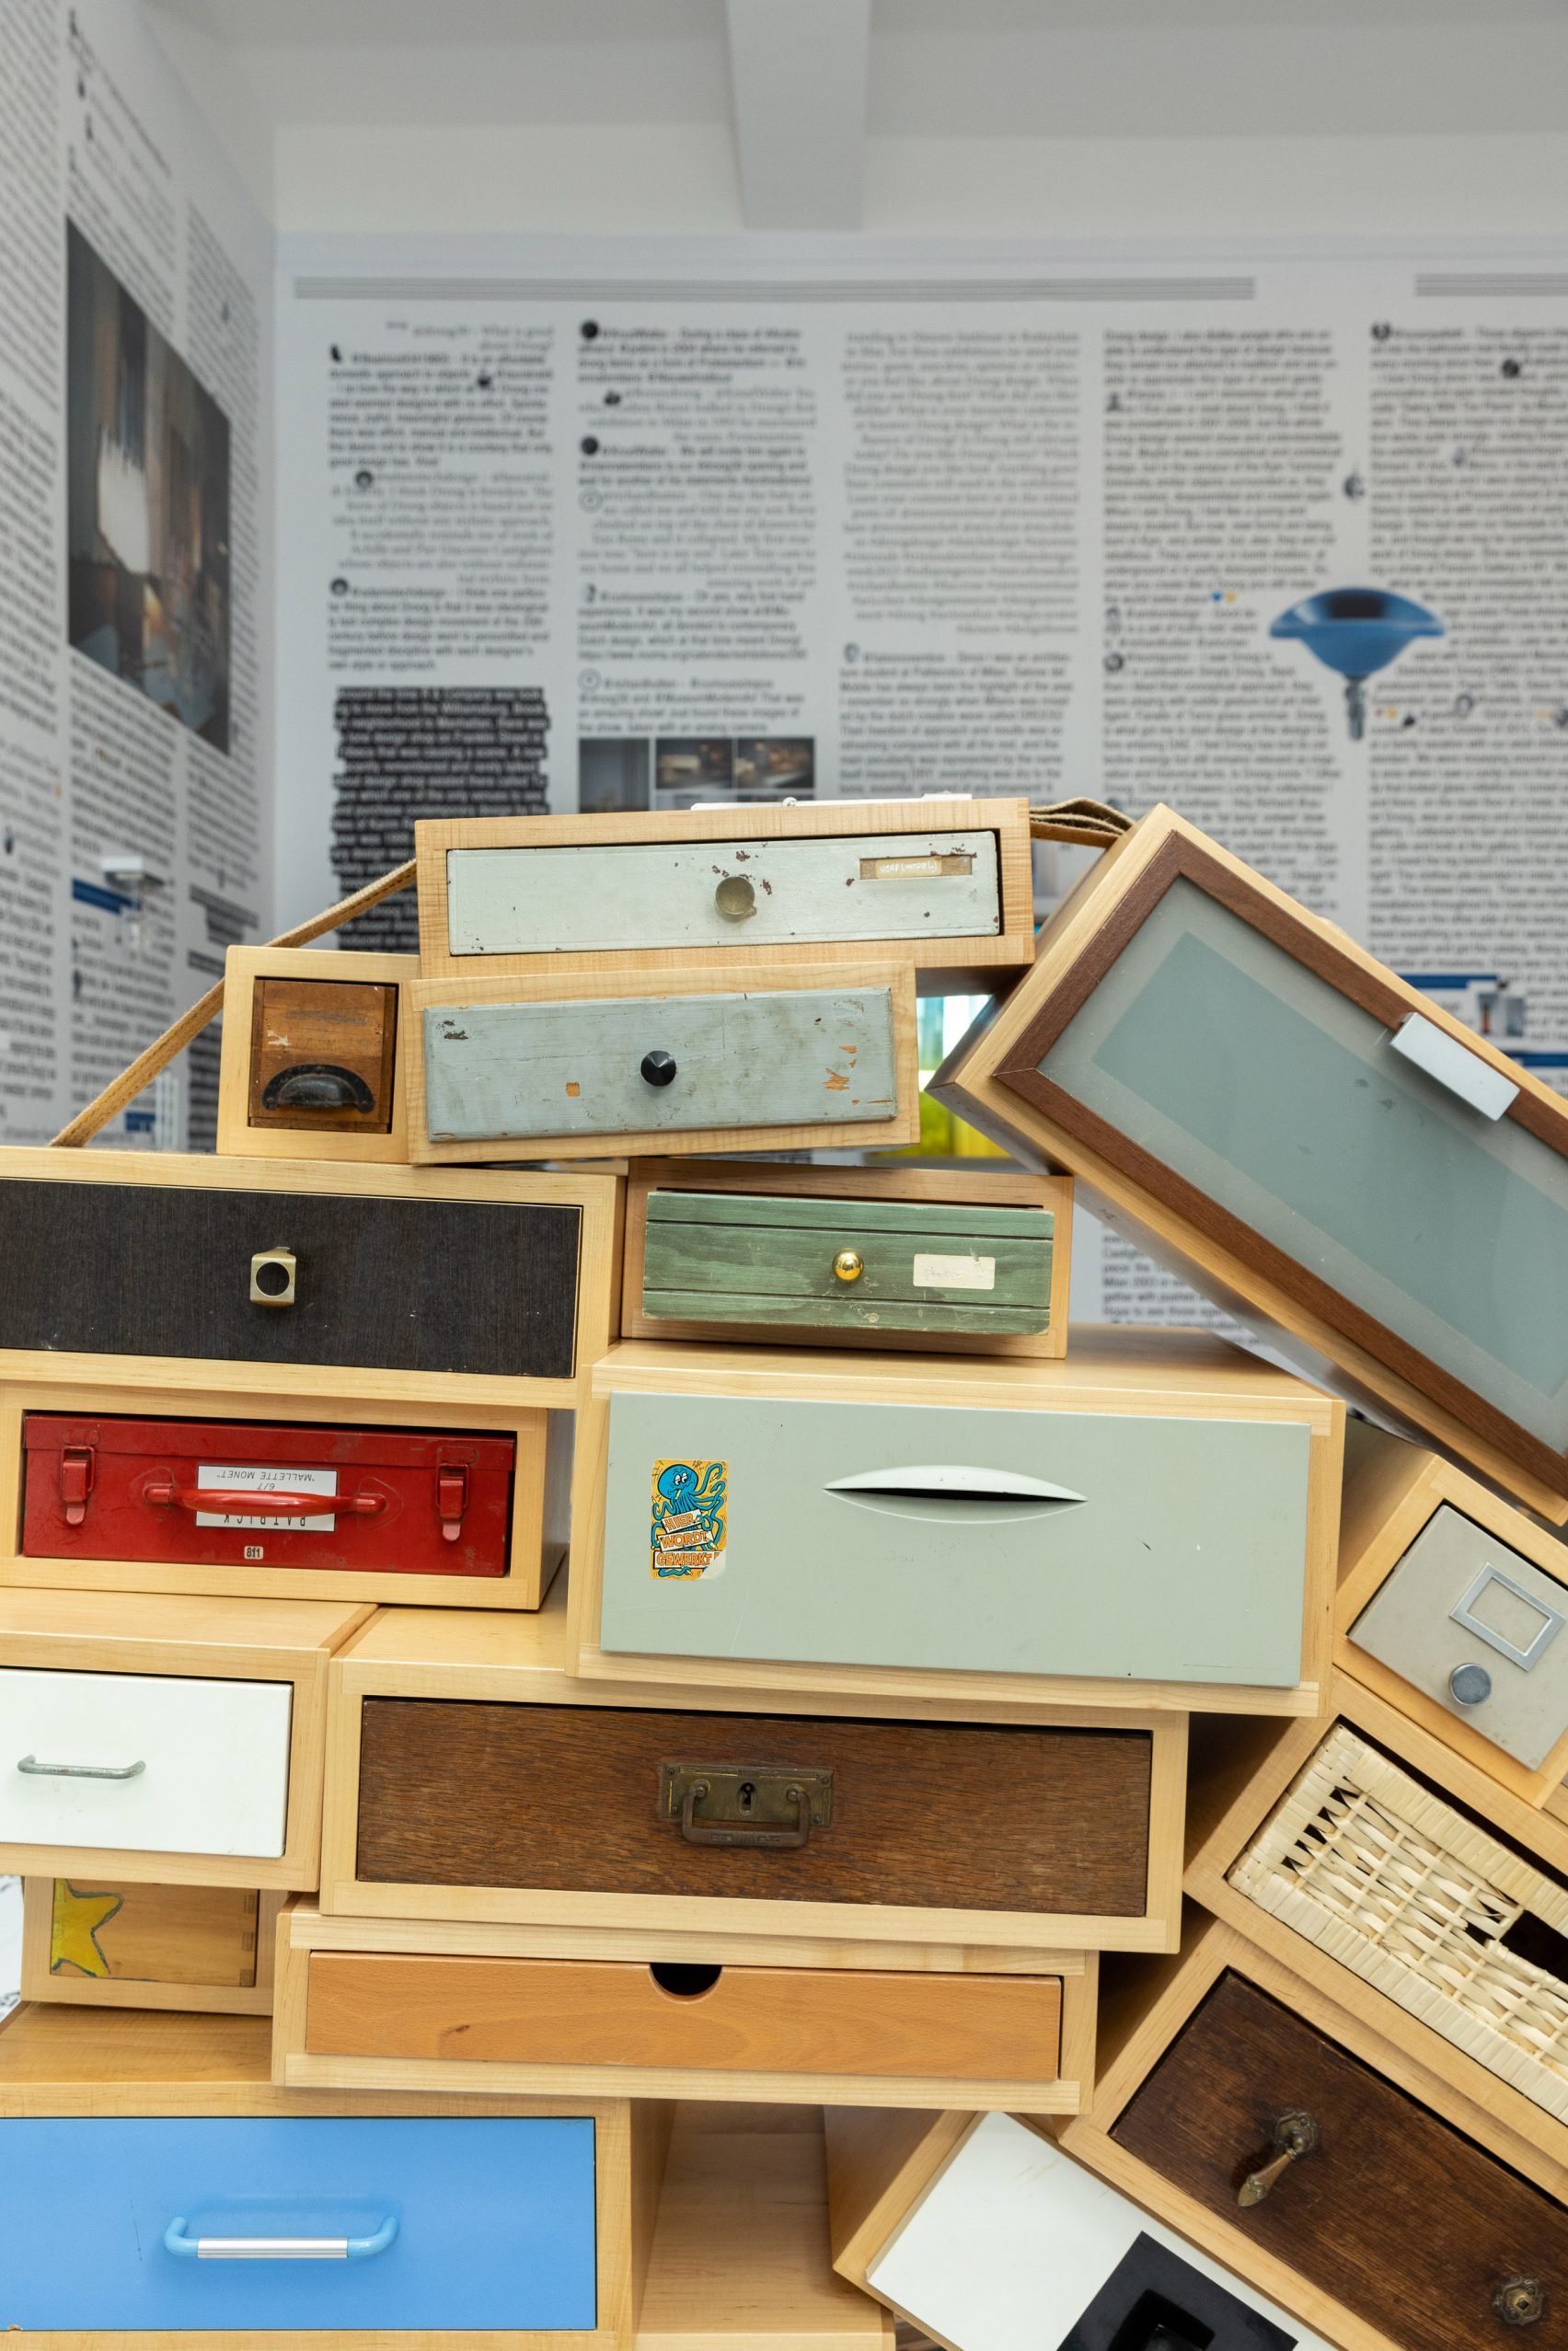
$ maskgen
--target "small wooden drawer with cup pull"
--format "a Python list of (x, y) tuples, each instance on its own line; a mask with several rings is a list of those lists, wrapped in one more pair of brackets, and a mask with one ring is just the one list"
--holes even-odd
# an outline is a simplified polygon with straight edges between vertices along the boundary
[(0, 1525), (20, 1523), (16, 1547), (0, 1546), (0, 1584), (323, 1598), (437, 1600), (444, 1604), (536, 1608), (564, 1554), (571, 1415), (523, 1406), (509, 1412), (400, 1407), (398, 1421), (372, 1405), (340, 1406), (330, 1424), (265, 1413), (239, 1420), (184, 1417), (190, 1400), (175, 1392), (57, 1389), (0, 1384)]
[(693, 1960), (663, 1956), (657, 1937), (637, 1959), (540, 1953), (525, 1930), (343, 1920), (296, 1904), (281, 1932), (274, 2078), (292, 2086), (449, 2088), (529, 2092), (548, 2088), (566, 2066), (578, 2088), (598, 2094), (817, 2103), (828, 2097), (872, 2106), (924, 2106), (935, 2100), (1036, 2113), (1075, 2113), (1086, 2100), (1092, 2076), (1096, 1964), (1094, 1953), (1034, 1954), (1038, 1974)]
[(236, 945), (226, 954), (217, 1144), (224, 1155), (349, 1159), (398, 1163), (409, 1158), (400, 1008), (403, 988), (418, 973), (415, 956)]
[(1359, 1422), (1347, 1434), (1346, 1475), (1336, 1618), (1336, 1659), (1339, 1665), (1528, 1802), (1551, 1804), (1568, 1772), (1568, 1545), (1447, 1459)]
[(1227, 1756), (1220, 1733), (1195, 1743), (1193, 1815), (1214, 1824), (1191, 1858), (1185, 1881), (1190, 1896), (1343, 2004), (1365, 2013), (1389, 2046), (1495, 2113), (1568, 2172), (1568, 1834), (1343, 1676), (1329, 1723), (1276, 1727)]
[[(676, 1933), (707, 1939), (671, 1955), (768, 1962), (818, 1942), (917, 1945), (940, 1972), (976, 1964), (945, 1952), (1170, 1947), (1181, 1856), (1186, 1717), (1117, 1708), (978, 1704), (954, 1690), (937, 1722), (920, 1701), (827, 1696), (802, 1717), (733, 1685), (696, 1694), (584, 1683), (565, 1672), (565, 1612), (553, 1597), (540, 1613), (497, 1619), (398, 1608), (381, 1612), (344, 1654), (336, 1683), (320, 1907), (327, 1914)], [(768, 1934), (772, 1950), (715, 1947), (716, 1937)]]
[(919, 1114), (913, 974), (907, 966), (828, 966), (812, 971), (686, 966), (647, 974), (615, 966), (562, 982), (554, 974), (416, 982), (411, 989), (410, 1158), (421, 1163), (529, 1158), (588, 1158), (633, 1153), (894, 1147), (917, 1140)]
[(1041, 2132), (1005, 2114), (917, 2115), (831, 2107), (825, 2115), (832, 2252), (837, 2273), (955, 2351), (1013, 2351), (1029, 2342), (1072, 2351), (1331, 2351), (1324, 2340), (1062, 2150)]
[(202, 2351), (280, 2340), (311, 2351), (465, 2351), (476, 2343), (502, 2351), (634, 2351), (669, 2136), (668, 2107), (580, 2095), (419, 2098), (395, 2092), (290, 2093), (269, 2080), (270, 2025), (264, 2017), (75, 2011), (25, 2004), (0, 2036), (0, 2236), (7, 2321), (28, 2339), (124, 2351), (177, 2345)]
[(318, 1858), (328, 1659), (371, 1613), (364, 1606), (310, 1600), (188, 1599), (157, 1595), (15, 1589), (0, 1591), (0, 1718), (6, 1744), (0, 1753), (0, 1870), (81, 1878), (84, 1873), (144, 1882), (272, 1888), (314, 1884)]
[(1197, 1332), (1080, 1331), (1061, 1361), (982, 1360), (623, 1342), (594, 1369), (593, 1418), (608, 1431), (580, 1439), (571, 1596), (581, 1672), (599, 1677), (857, 1692), (1069, 1698), (1253, 1712), (1317, 1713), (1326, 1672), (1343, 1407), (1303, 1383)]
[(1062, 2126), (1063, 2148), (1344, 2351), (1470, 2351), (1523, 2338), (1547, 2351), (1568, 2345), (1568, 2220), (1555, 2168), (1551, 2193), (1539, 2155), (1489, 2113), (1407, 2063), (1356, 2013), (1336, 2004), (1220, 1922), (1194, 1920), (1181, 1957), (1150, 1969), (1138, 1985), (1117, 1987), (1117, 2046), (1100, 2077), (1092, 2111)]
[(767, 961), (813, 966), (833, 954), (971, 973), (1029, 963), (1034, 944), (1028, 804), (1020, 799), (934, 796), (922, 800), (803, 802), (642, 812), (422, 821), (415, 826), (422, 975), (552, 971), (558, 995), (572, 993), (561, 983), (613, 961), (651, 976), (682, 959), (719, 960), (742, 972)]
[(0, 1376), (111, 1381), (133, 1360), (156, 1385), (326, 1398), (329, 1415), (340, 1397), (572, 1407), (582, 1370), (602, 1352), (617, 1310), (620, 1177), (589, 1172), (444, 1170), (156, 1153), (14, 1148), (0, 1155), (0, 1240), (8, 1272), (0, 1298)]
[(1042, 931), (1037, 958), (996, 1016), (975, 1025), (930, 1082), (937, 1100), (986, 1134), (1077, 1176), (1082, 1201), (1256, 1328), (1313, 1378), (1337, 1375), (1557, 1524), (1568, 1519), (1568, 1103), (1550, 1086), (1168, 809), (1157, 806), (1120, 838)]
[(271, 2012), (277, 1916), (283, 1896), (235, 1886), (119, 1883), (104, 1878), (30, 1877), (24, 1882), (21, 1999), (88, 2006), (263, 2014)]
[(627, 1337), (751, 1339), (772, 1343), (802, 1333), (813, 1343), (940, 1351), (1060, 1355), (1066, 1345), (1071, 1187), (1066, 1179), (985, 1173), (975, 1177), (914, 1168), (740, 1167), (718, 1160), (637, 1162), (628, 1183), (622, 1329)]

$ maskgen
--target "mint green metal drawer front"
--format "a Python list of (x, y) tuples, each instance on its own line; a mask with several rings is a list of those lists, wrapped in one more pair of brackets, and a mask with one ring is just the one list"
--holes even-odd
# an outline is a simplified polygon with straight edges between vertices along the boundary
[(672, 1190), (649, 1194), (642, 1303), (649, 1319), (850, 1329), (1008, 1335), (1040, 1334), (1049, 1328), (1054, 1217), (1049, 1210), (904, 1201), (756, 1195)]
[(617, 1393), (612, 1400), (601, 1643), (615, 1653), (1070, 1675), (1289, 1687), (1299, 1681), (1310, 1441), (1307, 1423)]
[(423, 1015), (429, 1135), (434, 1142), (892, 1121), (898, 1109), (891, 991), (883, 987), (849, 990), (803, 990), (427, 1008)]

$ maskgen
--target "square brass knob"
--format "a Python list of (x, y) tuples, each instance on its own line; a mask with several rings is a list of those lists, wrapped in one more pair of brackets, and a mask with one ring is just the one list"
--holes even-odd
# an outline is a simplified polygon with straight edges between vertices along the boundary
[(254, 1253), (250, 1262), (249, 1302), (274, 1308), (292, 1306), (296, 1298), (297, 1262), (294, 1254), (287, 1248), (278, 1247)]

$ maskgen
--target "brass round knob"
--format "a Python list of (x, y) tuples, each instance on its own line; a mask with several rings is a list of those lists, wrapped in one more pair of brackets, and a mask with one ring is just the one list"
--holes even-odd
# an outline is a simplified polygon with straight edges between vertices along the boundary
[(864, 1271), (863, 1261), (858, 1252), (848, 1248), (836, 1252), (833, 1262), (833, 1273), (839, 1281), (848, 1283), (858, 1280)]
[(714, 894), (717, 912), (726, 920), (741, 921), (755, 916), (756, 909), (755, 884), (749, 877), (741, 875), (725, 875), (717, 884)]
[(1534, 2324), (1546, 2315), (1549, 2298), (1545, 2288), (1538, 2279), (1516, 2276), (1500, 2286), (1493, 2298), (1493, 2310), (1505, 2324), (1521, 2327)]

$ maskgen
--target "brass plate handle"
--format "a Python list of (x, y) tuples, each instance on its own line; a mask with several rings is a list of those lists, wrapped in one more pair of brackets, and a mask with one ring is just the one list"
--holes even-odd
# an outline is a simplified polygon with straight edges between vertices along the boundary
[(696, 1823), (696, 1805), (710, 1793), (706, 1782), (699, 1781), (688, 1785), (683, 1800), (680, 1826), (684, 1840), (697, 1846), (764, 1850), (797, 1850), (805, 1846), (811, 1832), (811, 1799), (805, 1789), (794, 1785), (784, 1792), (796, 1804), (796, 1826), (792, 1828), (756, 1828), (705, 1826)]
[(670, 1760), (661, 1764), (659, 1818), (677, 1823), (684, 1840), (696, 1846), (788, 1851), (804, 1847), (813, 1829), (830, 1827), (833, 1815), (833, 1772), (829, 1769), (779, 1766), (706, 1766)]
[(852, 1283), (860, 1277), (864, 1270), (864, 1262), (859, 1253), (851, 1249), (843, 1249), (834, 1256), (832, 1270), (836, 1279), (844, 1283)]
[(1274, 2127), (1273, 2143), (1276, 2152), (1271, 2161), (1247, 2176), (1239, 2188), (1237, 2200), (1239, 2207), (1249, 2209), (1264, 2200), (1293, 2163), (1311, 2155), (1319, 2146), (1320, 2131), (1315, 2118), (1306, 2110), (1291, 2109), (1281, 2115)]
[(1537, 2323), (1547, 2314), (1550, 2298), (1544, 2286), (1537, 2279), (1520, 2276), (1506, 2280), (1493, 2296), (1492, 2306), (1494, 2312), (1507, 2326), (1522, 2327)]

